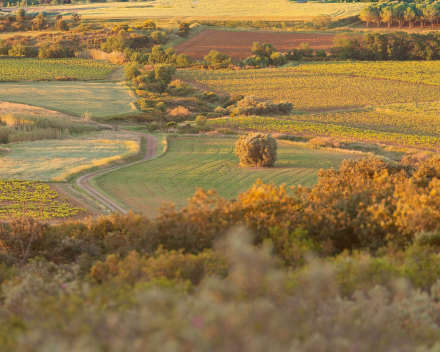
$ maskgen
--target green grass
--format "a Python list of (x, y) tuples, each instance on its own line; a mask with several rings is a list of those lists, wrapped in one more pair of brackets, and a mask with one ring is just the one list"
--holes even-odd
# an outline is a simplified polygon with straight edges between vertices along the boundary
[(48, 140), (19, 143), (8, 145), (12, 152), (0, 154), (0, 179), (6, 180), (11, 179), (47, 181), (63, 181), (70, 176), (83, 170), (125, 158), (137, 153), (139, 148), (138, 138), (127, 133), (107, 131), (89, 134), (66, 140)]
[(440, 91), (436, 86), (389, 80), (380, 80), (373, 78), (355, 77), (322, 73), (297, 72), (291, 69), (282, 69), (269, 69), (234, 71), (182, 70), (178, 72), (178, 77), (185, 80), (197, 81), (207, 85), (210, 89), (235, 94), (254, 95), (279, 101), (287, 101), (292, 102), (295, 110), (315, 111), (319, 110), (357, 108), (372, 105), (383, 105), (395, 103), (408, 103), (432, 101), (440, 100)]
[(75, 58), (63, 59), (10, 59), (0, 59), (0, 81), (20, 81), (43, 80), (54, 80), (67, 77), (82, 80), (93, 80), (104, 79), (118, 66), (105, 62), (100, 62), (89, 60)]
[(131, 105), (133, 99), (130, 94), (130, 92), (122, 83), (106, 82), (19, 82), (17, 83), (0, 83), (0, 100), (10, 102), (28, 104), (76, 116), (80, 116), (86, 111), (90, 112), (93, 118), (100, 118), (127, 113), (134, 111)]
[(128, 208), (153, 217), (162, 203), (167, 201), (175, 203), (178, 208), (185, 206), (188, 200), (194, 193), (197, 186), (207, 189), (214, 188), (219, 191), (220, 195), (229, 199), (236, 198), (238, 194), (246, 190), (258, 179), (268, 183), (294, 185), (301, 184), (305, 186), (312, 186), (317, 181), (317, 171), (321, 168), (337, 167), (343, 159), (360, 157), (355, 155), (301, 148), (279, 141), (278, 160), (274, 168), (245, 168), (240, 166), (234, 151), (236, 138), (190, 137), (168, 138), (168, 150), (164, 156), (155, 160), (108, 173), (95, 179), (96, 184), (107, 194), (121, 202)]

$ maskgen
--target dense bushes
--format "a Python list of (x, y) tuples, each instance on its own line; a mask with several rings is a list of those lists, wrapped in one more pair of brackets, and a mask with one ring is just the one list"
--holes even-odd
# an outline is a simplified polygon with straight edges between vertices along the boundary
[(59, 44), (50, 45), (48, 44), (42, 44), (39, 49), (38, 56), (40, 59), (55, 58), (63, 58), (74, 57), (74, 53), (70, 49)]
[(276, 160), (277, 152), (277, 141), (271, 136), (259, 133), (252, 133), (245, 136), (241, 136), (236, 143), (235, 151), (240, 160), (240, 163), (245, 166), (269, 167), (273, 166)]
[(224, 115), (230, 115), (234, 116), (247, 115), (245, 116), (254, 115), (269, 115), (288, 114), (292, 110), (293, 106), (291, 103), (287, 102), (273, 103), (272, 101), (264, 100), (258, 97), (254, 96), (239, 97), (235, 96), (228, 103), (223, 106), (227, 107), (217, 107), (214, 112)]
[(362, 39), (358, 37), (352, 37), (340, 35), (335, 37), (334, 41), (334, 45), (330, 50), (333, 57), (344, 60), (350, 59), (359, 60), (371, 60), (375, 61), (386, 60), (436, 60), (440, 58), (437, 48), (440, 44), (440, 37), (436, 32), (431, 32), (425, 35), (421, 34), (410, 34), (403, 32), (391, 32), (389, 33), (368, 33), (364, 35)]
[(208, 64), (210, 68), (215, 69), (228, 68), (232, 63), (232, 59), (225, 54), (223, 54), (215, 50), (211, 50), (209, 54), (204, 57), (204, 59)]

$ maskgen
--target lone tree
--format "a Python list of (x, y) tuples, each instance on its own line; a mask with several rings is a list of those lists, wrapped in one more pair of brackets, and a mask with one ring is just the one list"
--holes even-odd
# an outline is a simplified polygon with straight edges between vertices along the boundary
[(241, 136), (239, 140), (236, 143), (236, 156), (238, 156), (241, 164), (247, 166), (268, 167), (272, 167), (276, 161), (277, 153), (277, 142), (273, 137), (260, 133), (252, 133), (245, 136)]

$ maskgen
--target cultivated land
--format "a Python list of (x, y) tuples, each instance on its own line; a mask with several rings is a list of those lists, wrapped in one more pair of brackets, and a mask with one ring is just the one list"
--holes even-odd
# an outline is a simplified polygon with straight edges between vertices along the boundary
[(250, 56), (253, 43), (256, 42), (272, 44), (279, 52), (286, 52), (295, 48), (298, 48), (301, 43), (308, 43), (310, 47), (316, 50), (324, 50), (328, 51), (333, 44), (334, 34), (321, 34), (285, 33), (257, 32), (233, 31), (211, 30), (206, 29), (185, 42), (181, 43), (174, 47), (176, 52), (188, 55), (195, 60), (201, 60), (212, 50), (216, 50), (231, 57), (236, 60), (246, 58)]
[(16, 81), (49, 80), (63, 79), (94, 80), (105, 79), (117, 66), (109, 63), (75, 58), (59, 59), (35, 59), (31, 58), (21, 59), (0, 59), (0, 81)]
[(87, 111), (95, 118), (107, 117), (118, 114), (130, 113), (134, 110), (131, 104), (133, 100), (129, 90), (125, 87), (123, 83), (107, 82), (20, 82), (16, 83), (0, 83), (0, 96), (3, 101), (33, 105), (57, 111), (76, 116), (81, 116)]
[[(440, 91), (436, 86), (425, 84), (416, 84), (404, 81), (360, 77), (348, 75), (309, 72), (314, 65), (303, 65), (296, 69), (269, 69), (236, 71), (228, 70), (217, 71), (199, 70), (180, 70), (177, 76), (184, 80), (195, 81), (205, 84), (210, 89), (231, 94), (238, 94), (253, 95), (278, 101), (288, 101), (293, 103), (294, 110), (306, 110), (310, 111), (355, 108), (364, 107), (370, 105), (381, 105), (397, 103), (407, 103), (433, 101), (440, 100)], [(324, 64), (318, 66), (324, 68)]]
[(122, 132), (107, 131), (96, 133), (86, 134), (66, 140), (45, 140), (32, 142), (16, 143), (7, 146), (11, 149), (8, 153), (1, 155), (0, 174), (0, 179), (6, 180), (11, 179), (50, 181), (64, 181), (71, 175), (87, 169), (123, 159), (136, 154), (139, 149), (139, 141), (138, 137)]
[(97, 178), (96, 183), (105, 193), (120, 201), (126, 207), (135, 211), (139, 211), (149, 216), (154, 216), (163, 202), (174, 202), (178, 208), (185, 206), (187, 199), (194, 194), (196, 187), (201, 187), (206, 189), (215, 188), (221, 196), (229, 199), (236, 198), (238, 194), (246, 190), (259, 179), (266, 183), (279, 185), (285, 183), (289, 186), (294, 185), (312, 186), (317, 181), (317, 171), (321, 168), (337, 167), (342, 160), (349, 158), (357, 158), (357, 155), (315, 150), (293, 146), (287, 143), (279, 142), (278, 160), (274, 168), (247, 168), (239, 166), (238, 161), (234, 151), (236, 138), (217, 138), (216, 137), (177, 137), (168, 139), (168, 150), (164, 156), (149, 162), (111, 172)]
[(161, 0), (152, 2), (131, 4), (124, 3), (86, 4), (67, 6), (52, 6), (36, 8), (29, 7), (30, 11), (47, 10), (60, 10), (64, 12), (79, 12), (84, 19), (130, 19), (145, 18), (174, 20), (183, 19), (187, 20), (194, 19), (247, 19), (256, 20), (260, 19), (285, 20), (301, 20), (313, 18), (321, 14), (330, 15), (336, 19), (357, 15), (366, 4), (360, 3), (314, 3), (298, 4), (292, 1), (264, 0), (248, 1), (220, 0), (214, 2), (210, 0), (200, 0), (196, 2), (184, 0)]
[(68, 197), (64, 197), (49, 186), (35, 181), (0, 181), (0, 221), (25, 216), (32, 217), (37, 219), (46, 221), (54, 219), (62, 219), (71, 218), (76, 216), (81, 217), (85, 213), (85, 209), (77, 206), (74, 201), (72, 202)]

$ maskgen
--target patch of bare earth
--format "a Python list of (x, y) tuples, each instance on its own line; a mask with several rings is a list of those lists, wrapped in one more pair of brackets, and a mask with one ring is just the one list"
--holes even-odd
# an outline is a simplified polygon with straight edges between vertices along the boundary
[(271, 43), (279, 52), (285, 52), (299, 47), (301, 43), (308, 43), (311, 48), (315, 50), (324, 50), (328, 51), (333, 44), (334, 34), (313, 34), (291, 33), (261, 32), (227, 31), (211, 30), (204, 30), (190, 39), (174, 47), (176, 53), (189, 55), (191, 59), (197, 60), (201, 60), (212, 50), (216, 50), (235, 59), (243, 59), (251, 56), (251, 49), (254, 42), (267, 43)]

